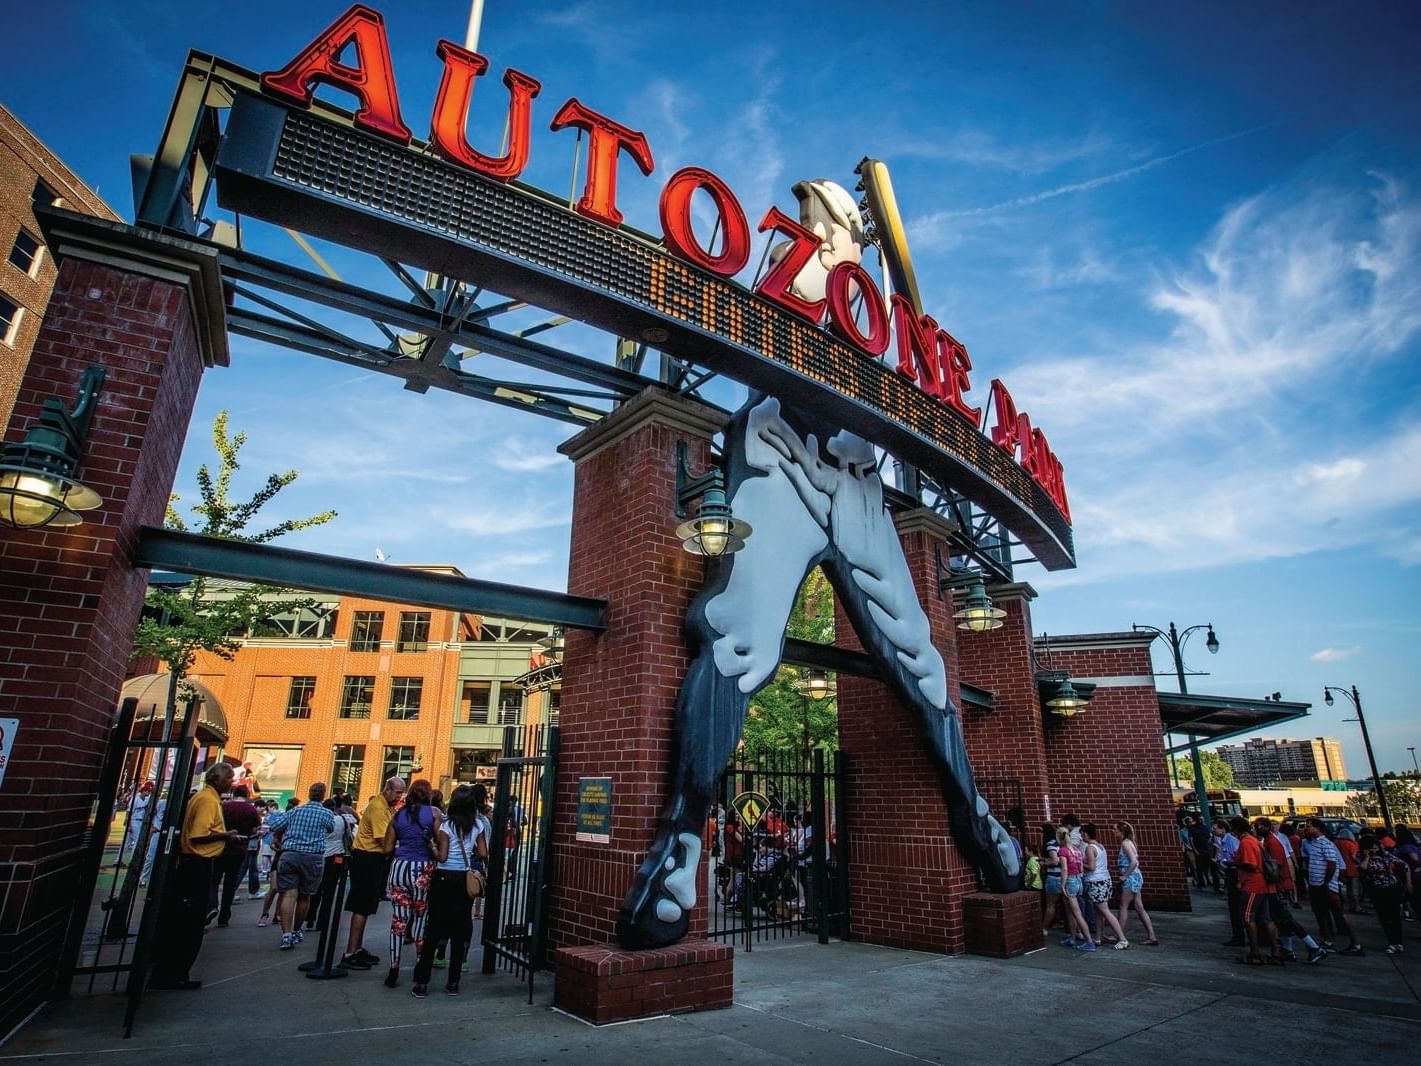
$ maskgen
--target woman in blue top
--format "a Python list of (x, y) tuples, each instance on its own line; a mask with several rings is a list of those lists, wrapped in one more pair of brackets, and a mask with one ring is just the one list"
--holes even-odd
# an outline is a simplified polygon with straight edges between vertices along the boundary
[(1118, 920), (1122, 933), (1127, 924), (1129, 912), (1132, 905), (1144, 925), (1147, 935), (1144, 943), (1149, 946), (1159, 945), (1150, 919), (1142, 900), (1143, 879), (1132, 825), (1126, 821), (1117, 822), (1117, 828), (1122, 837), (1118, 858), (1121, 880), (1121, 893)]
[(486, 786), (479, 784), (472, 786), (459, 786), (450, 797), (447, 819), (440, 825), (435, 840), (437, 864), (429, 891), (428, 926), (415, 968), (412, 994), (417, 998), (425, 998), (438, 945), (441, 940), (448, 939), (448, 980), (444, 990), (448, 996), (458, 995), (461, 969), (473, 931), (471, 910), (472, 902), (466, 888), (466, 871), (472, 869), (486, 874), (486, 862), (489, 852), (489, 825), (481, 813), (486, 802)]
[(414, 938), (417, 952), (423, 949), (427, 911), (427, 896), (436, 856), (435, 841), (441, 818), (433, 806), (430, 781), (421, 778), (410, 785), (401, 808), (390, 821), (383, 842), (384, 853), (393, 856), (386, 889), (393, 911), (390, 934), (390, 969), (384, 983), (391, 988), (397, 986), (401, 954), (406, 931)]

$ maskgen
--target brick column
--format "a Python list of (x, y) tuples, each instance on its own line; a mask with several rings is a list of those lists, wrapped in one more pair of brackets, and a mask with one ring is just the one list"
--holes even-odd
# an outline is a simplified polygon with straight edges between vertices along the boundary
[[(556, 844), (549, 926), (551, 945), (565, 947), (613, 942), (618, 908), (653, 836), (667, 781), (676, 698), (689, 662), (681, 629), (691, 598), (703, 583), (704, 562), (684, 550), (675, 534), (675, 453), (677, 441), (687, 442), (692, 472), (704, 471), (710, 459), (710, 440), (724, 423), (720, 412), (653, 387), (560, 447), (576, 464), (568, 592), (608, 600), (608, 629), (600, 635), (570, 630), (565, 641), (554, 830)], [(574, 835), (579, 777), (612, 778), (612, 843), (578, 843)], [(704, 936), (708, 923), (704, 898), (691, 915), (690, 937)]]
[[(1049, 637), (1052, 665), (1097, 686), (1087, 708), (1067, 720), (1051, 715), (1046, 737), (1052, 804), (1056, 814), (1076, 813), (1083, 822), (1095, 822), (1113, 858), (1119, 839), (1112, 825), (1122, 819), (1134, 826), (1145, 884), (1143, 895), (1148, 908), (1189, 911), (1191, 903), (1180, 851), (1165, 758), (1158, 698), (1149, 651), (1152, 634), (1124, 632)], [(1043, 656), (1048, 643), (1039, 641)]]
[(0, 530), (0, 715), (18, 716), (21, 723), (0, 793), (0, 1032), (11, 1029), (51, 991), (71, 910), (90, 901), (75, 899), (85, 857), (86, 830), (147, 577), (128, 562), (141, 525), (161, 526), (203, 367), (227, 361), (216, 256), (187, 243), (60, 211), (43, 215), (49, 247), (61, 265), (54, 291), (18, 394), (6, 441), (20, 441), (49, 396), (73, 403), (84, 368), (98, 363), (108, 370), (78, 474), (103, 497), (104, 505), (71, 530)]
[[(909, 712), (885, 685), (871, 680), (840, 675), (838, 682), (839, 744), (848, 761), (851, 924), (853, 938), (889, 946), (956, 954), (965, 949), (962, 898), (976, 889), (976, 875), (954, 846), (939, 778)], [(938, 596), (934, 546), (943, 543), (953, 527), (945, 518), (921, 508), (897, 516), (896, 523), (917, 594), (931, 624), (933, 639), (947, 666), (950, 693), (957, 702), (957, 646), (950, 602)], [(836, 644), (856, 651), (862, 648), (841, 608), (836, 607)]]
[(1024, 843), (1040, 843), (1039, 827), (1046, 817), (1049, 801), (1042, 714), (1033, 665), (1030, 602), (1036, 594), (1028, 584), (997, 585), (988, 590), (995, 605), (1007, 612), (1000, 629), (984, 632), (957, 631), (962, 682), (992, 691), (996, 700), (992, 712), (964, 709), (963, 726), (973, 770), (998, 819), (1005, 824), (1007, 809), (1013, 803), (1009, 781), (1021, 782), (1025, 825)]

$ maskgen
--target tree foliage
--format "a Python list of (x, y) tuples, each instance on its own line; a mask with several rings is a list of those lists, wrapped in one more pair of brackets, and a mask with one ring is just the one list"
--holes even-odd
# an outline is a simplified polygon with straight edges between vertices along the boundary
[[(265, 618), (311, 605), (308, 599), (281, 596), (290, 592), (259, 586), (240, 586), (212, 596), (205, 578), (199, 577), (180, 587), (150, 586), (145, 601), (146, 608), (135, 635), (133, 658), (156, 656), (179, 681), (188, 674), (200, 650), (230, 659), (239, 647), (239, 638), (259, 626)], [(213, 443), (217, 458), (216, 474), (204, 463), (196, 474), (201, 500), (189, 509), (196, 520), (194, 533), (253, 543), (265, 543), (284, 535), (330, 522), (337, 514), (330, 510), (307, 518), (285, 520), (254, 534), (246, 530), (262, 508), (299, 477), (295, 469), (268, 476), (263, 486), (245, 501), (234, 501), (230, 496), (233, 475), (240, 469), (239, 453), (247, 438), (244, 432), (229, 437), (227, 411), (219, 412), (213, 424)], [(181, 499), (175, 493), (168, 503), (165, 525), (170, 529), (188, 532), (188, 526), (174, 505)]]
[[(740, 755), (754, 762), (776, 753), (803, 751), (807, 747), (837, 746), (837, 699), (832, 695), (817, 701), (799, 692), (796, 686), (808, 673), (804, 668), (783, 665), (774, 680), (752, 698), (742, 735)], [(834, 636), (833, 595), (827, 577), (816, 567), (806, 578), (799, 592), (786, 627), (787, 636), (818, 643), (831, 643)]]
[[(1234, 787), (1235, 782), (1232, 768), (1214, 751), (1203, 750), (1199, 752), (1207, 789), (1222, 789)], [(1188, 782), (1192, 784), (1194, 780), (1194, 768), (1190, 756), (1176, 756), (1174, 762), (1178, 779), (1181, 783)]]

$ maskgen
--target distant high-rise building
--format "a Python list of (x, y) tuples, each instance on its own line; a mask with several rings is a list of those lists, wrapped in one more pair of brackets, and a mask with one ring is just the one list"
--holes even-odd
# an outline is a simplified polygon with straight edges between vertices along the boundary
[(1253, 738), (1240, 745), (1220, 745), (1216, 752), (1233, 771), (1236, 783), (1245, 787), (1262, 787), (1282, 781), (1337, 781), (1346, 779), (1346, 771), (1339, 743), (1335, 738), (1318, 737), (1304, 740), (1265, 738)]

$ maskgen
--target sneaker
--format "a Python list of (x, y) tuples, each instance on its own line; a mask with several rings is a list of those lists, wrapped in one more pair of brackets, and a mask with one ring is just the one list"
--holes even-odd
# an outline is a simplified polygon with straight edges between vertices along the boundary
[(417, 999), (424, 999), (427, 995), (427, 986), (420, 984), (413, 984), (411, 991), (412, 996)]
[(1097, 946), (1094, 942), (1086, 941), (1076, 945), (1076, 950), (1087, 952), (1094, 952), (1098, 950)]
[(362, 946), (353, 955), (359, 958), (372, 967), (380, 962), (380, 957), (371, 953)]
[(258, 928), (262, 928), (267, 927), (270, 923), (269, 915), (264, 913), (259, 918), (256, 924)]
[(433, 968), (446, 968), (448, 964), (447, 959), (436, 956), (436, 957), (433, 961)]
[(1326, 957), (1327, 952), (1320, 947), (1315, 949), (1309, 949), (1308, 957), (1306, 961), (1306, 965), (1315, 965), (1319, 963)]
[(1077, 942), (1073, 936), (1068, 936), (1060, 939), (1060, 945), (1068, 947), (1075, 947)]
[(257, 892), (250, 892), (247, 896), (247, 900), (256, 900), (263, 899), (265, 894), (259, 891)]
[(447, 984), (444, 990), (445, 996), (459, 996), (459, 986), (456, 984)]
[(297, 943), (294, 934), (288, 933), (284, 933), (281, 939), (280, 950), (289, 950), (295, 947)]
[(1114, 950), (1124, 950), (1129, 948), (1130, 944), (1128, 940), (1124, 940), (1122, 939), (1114, 944)]
[(1364, 956), (1365, 952), (1361, 945), (1354, 943), (1340, 953), (1341, 955), (1359, 957)]
[(210, 925), (213, 921), (219, 917), (219, 910), (215, 908), (208, 910), (205, 920), (205, 925)]
[(304, 933), (298, 929), (290, 935), (294, 938), (294, 942), (298, 945), (304, 943)]
[(1332, 953), (1336, 951), (1333, 941), (1321, 941), (1321, 947), (1327, 952)]
[(348, 954), (342, 956), (339, 965), (344, 968), (348, 969), (367, 970), (372, 969), (371, 964), (367, 962), (357, 954), (354, 955)]

